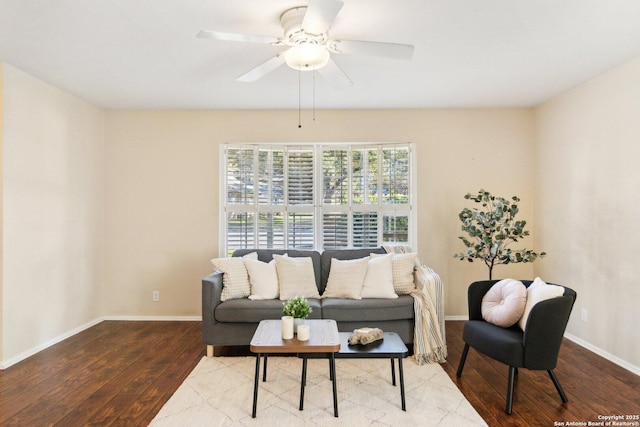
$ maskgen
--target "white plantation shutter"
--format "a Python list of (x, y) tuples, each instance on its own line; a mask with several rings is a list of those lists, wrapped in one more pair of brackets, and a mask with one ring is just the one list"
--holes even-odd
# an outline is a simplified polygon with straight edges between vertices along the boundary
[(353, 212), (353, 247), (360, 247), (364, 248), (369, 247), (374, 247), (379, 245), (378, 232), (378, 212)]
[(223, 157), (225, 176), (222, 202), (225, 212), (221, 226), (221, 244), (227, 253), (239, 248), (284, 248), (311, 249), (361, 247), (374, 247), (389, 242), (413, 243), (415, 231), (414, 221), (415, 215), (411, 208), (412, 188), (411, 146), (407, 144), (332, 144), (278, 145), (254, 144), (238, 146), (226, 146)]
[(254, 178), (254, 154), (252, 149), (229, 149), (227, 155), (227, 171), (226, 182), (227, 202), (230, 204), (244, 204), (253, 202), (254, 190), (253, 182)]
[(284, 150), (270, 150), (260, 149), (258, 152), (258, 180), (259, 186), (258, 199), (260, 205), (284, 205)]
[(349, 247), (348, 232), (348, 214), (344, 213), (325, 213), (323, 216), (323, 249), (332, 249), (345, 248)]
[(324, 204), (343, 205), (348, 203), (348, 197), (349, 193), (348, 188), (348, 170), (349, 166), (348, 153), (347, 149), (331, 149), (323, 151), (322, 159), (323, 159), (322, 165), (323, 199)]
[(383, 243), (408, 243), (409, 241), (408, 229), (409, 215), (398, 213), (400, 214), (388, 215), (389, 214), (383, 216)]
[(231, 250), (231, 252), (236, 249), (246, 249), (255, 247), (255, 230), (254, 213), (250, 212), (231, 212), (227, 214), (227, 227), (228, 231), (227, 248)]
[(314, 152), (313, 147), (299, 148), (294, 147), (287, 150), (287, 161), (286, 165), (287, 186), (286, 191), (288, 204), (287, 208), (288, 212), (286, 224), (287, 242), (286, 248), (309, 250), (315, 249), (314, 180)]
[(382, 173), (383, 181), (382, 202), (389, 204), (406, 204), (409, 200), (409, 151), (407, 147), (382, 148)]
[(284, 212), (263, 212), (258, 214), (258, 246), (255, 248), (285, 248)]
[(314, 155), (313, 150), (307, 149), (305, 150), (293, 150), (288, 152), (287, 167), (288, 174), (287, 181), (288, 204), (301, 206), (303, 205), (312, 206), (314, 202)]
[(288, 228), (287, 233), (288, 237), (287, 242), (287, 248), (291, 248), (305, 250), (313, 250), (315, 246), (314, 235), (314, 215), (307, 213), (288, 213)]
[(352, 170), (352, 191), (354, 204), (370, 204), (375, 203), (379, 200), (378, 195), (379, 180), (378, 171), (378, 148), (357, 148), (352, 151), (352, 160), (351, 164)]

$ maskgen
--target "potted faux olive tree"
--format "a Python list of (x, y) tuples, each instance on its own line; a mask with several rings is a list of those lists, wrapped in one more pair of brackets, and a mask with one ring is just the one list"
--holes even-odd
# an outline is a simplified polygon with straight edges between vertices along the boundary
[(462, 223), (461, 229), (469, 235), (459, 237), (467, 248), (462, 252), (454, 254), (455, 258), (472, 262), (476, 259), (482, 260), (489, 269), (489, 280), (492, 279), (493, 268), (497, 265), (501, 264), (534, 262), (538, 257), (545, 257), (545, 252), (538, 253), (528, 249), (512, 249), (509, 245), (530, 234), (525, 229), (526, 221), (514, 219), (519, 211), (517, 203), (521, 200), (514, 195), (510, 200), (492, 195), (490, 192), (481, 189), (476, 196), (468, 193), (464, 197), (481, 205), (481, 207), (465, 208), (460, 212), (459, 217)]
[(297, 296), (290, 299), (283, 303), (284, 306), (283, 311), (284, 316), (292, 316), (294, 319), (294, 332), (298, 333), (297, 332), (297, 328), (300, 324), (304, 324), (304, 320), (311, 314), (312, 310), (307, 301), (304, 297)]

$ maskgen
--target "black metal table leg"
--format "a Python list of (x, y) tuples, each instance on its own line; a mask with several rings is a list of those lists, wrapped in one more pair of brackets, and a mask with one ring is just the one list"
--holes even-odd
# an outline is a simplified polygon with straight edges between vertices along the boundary
[(267, 374), (267, 367), (268, 355), (266, 352), (264, 355), (263, 378), (263, 382), (266, 382)]
[(333, 398), (334, 408), (334, 416), (338, 418), (338, 413), (337, 390), (337, 378), (335, 364), (335, 353), (331, 353), (330, 358), (331, 367), (330, 371), (332, 372)]
[(392, 384), (394, 386), (396, 386), (396, 380), (395, 369), (394, 358), (390, 358), (391, 366)]
[(303, 364), (302, 369), (301, 384), (300, 399), (299, 410), (303, 410), (304, 400), (304, 393), (306, 384), (307, 364), (307, 358), (303, 356)]
[(252, 418), (256, 418), (257, 406), (258, 388), (259, 382), (260, 360), (260, 353), (256, 353), (256, 365), (255, 369), (254, 388), (253, 401)]
[[(402, 358), (398, 358), (399, 375), (400, 379), (401, 394), (402, 410), (406, 411), (405, 393), (404, 382), (403, 367)], [(393, 358), (392, 361), (393, 363)]]

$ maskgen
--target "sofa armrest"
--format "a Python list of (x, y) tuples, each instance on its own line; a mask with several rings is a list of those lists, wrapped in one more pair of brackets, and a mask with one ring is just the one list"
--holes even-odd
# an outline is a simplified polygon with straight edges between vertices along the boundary
[(216, 271), (202, 279), (202, 316), (205, 338), (207, 334), (207, 327), (217, 323), (214, 315), (216, 307), (221, 303), (221, 297), (223, 284), (222, 277), (222, 272)]

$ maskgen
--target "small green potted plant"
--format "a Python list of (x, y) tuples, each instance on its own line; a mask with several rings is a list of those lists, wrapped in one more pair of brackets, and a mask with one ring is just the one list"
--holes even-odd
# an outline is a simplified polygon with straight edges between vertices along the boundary
[(303, 297), (297, 296), (290, 299), (283, 303), (284, 307), (283, 310), (283, 314), (287, 316), (292, 316), (294, 319), (294, 332), (297, 332), (297, 328), (299, 324), (304, 324), (304, 320), (309, 316), (313, 309), (309, 306), (308, 301)]

